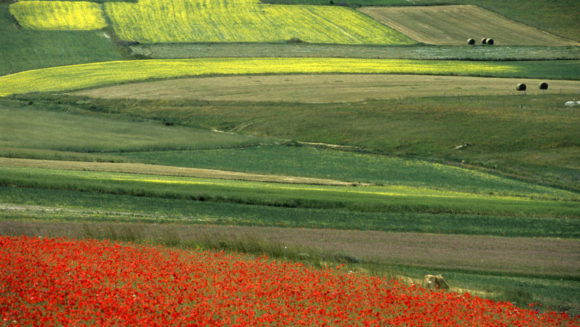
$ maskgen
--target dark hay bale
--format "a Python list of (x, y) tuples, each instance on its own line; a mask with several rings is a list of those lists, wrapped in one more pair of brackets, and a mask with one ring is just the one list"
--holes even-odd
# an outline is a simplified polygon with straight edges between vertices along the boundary
[(544, 82), (541, 82), (539, 85), (539, 89), (543, 90), (547, 90), (548, 88), (548, 83)]
[(294, 37), (286, 41), (286, 43), (293, 44), (300, 44), (305, 43), (304, 41), (297, 37)]
[(118, 40), (117, 40), (115, 43), (120, 46), (131, 46), (138, 45), (141, 43), (137, 41)]
[(527, 86), (526, 85), (525, 83), (519, 83), (518, 85), (517, 83), (516, 90), (519, 91), (526, 91)]
[(475, 39), (471, 38), (470, 37), (467, 41), (468, 45), (475, 45)]
[(484, 45), (487, 44), (487, 37), (486, 39), (485, 37), (481, 39), (481, 43)]
[(342, 254), (336, 254), (334, 257), (334, 258), (337, 262), (346, 263), (360, 263), (360, 261), (359, 259), (355, 257)]
[(494, 40), (492, 38), (488, 38), (486, 41), (487, 45), (494, 45)]

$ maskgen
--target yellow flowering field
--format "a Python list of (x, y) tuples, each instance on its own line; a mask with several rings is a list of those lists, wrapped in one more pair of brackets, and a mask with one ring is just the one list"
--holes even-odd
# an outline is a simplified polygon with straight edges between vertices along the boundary
[(77, 1), (21, 1), (9, 6), (10, 13), (14, 16), (21, 26), (28, 29), (45, 30), (97, 30), (107, 26), (101, 5), (96, 3)]
[(340, 7), (300, 5), (273, 5), (263, 4), (258, 0), (141, 0), (137, 3), (121, 2), (105, 2), (104, 7), (119, 38), (145, 43), (198, 42), (280, 42), (296, 39), (312, 43), (365, 44), (414, 44), (411, 39), (350, 8)]
[(489, 75), (518, 72), (518, 67), (503, 63), (464, 61), (446, 61), (379, 59), (329, 58), (203, 58), (193, 59), (118, 61), (95, 63), (56, 67), (26, 71), (0, 77), (0, 96), (33, 92), (67, 91), (100, 86), (154, 79), (164, 79), (190, 76), (213, 75), (275, 74), (310, 73), (384, 73), (460, 75)]

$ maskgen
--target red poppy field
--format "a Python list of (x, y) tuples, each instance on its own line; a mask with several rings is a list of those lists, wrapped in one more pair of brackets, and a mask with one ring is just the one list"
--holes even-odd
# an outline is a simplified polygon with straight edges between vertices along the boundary
[(579, 326), (579, 320), (560, 313), (538, 313), (534, 310), (522, 309), (506, 302), (495, 302), (464, 294), (428, 290), (396, 281), (352, 273), (341, 267), (324, 270), (313, 269), (300, 264), (274, 261), (264, 257), (257, 258), (220, 252), (186, 250), (89, 240), (49, 239), (29, 237), (0, 237), (0, 313), (3, 325), (26, 326), (60, 325), (131, 326), (271, 326), (290, 325), (323, 326)]

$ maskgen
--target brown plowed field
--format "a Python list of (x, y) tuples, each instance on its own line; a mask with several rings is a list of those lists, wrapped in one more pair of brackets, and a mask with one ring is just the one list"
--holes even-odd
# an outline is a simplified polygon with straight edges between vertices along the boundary
[(517, 22), (500, 15), (476, 6), (468, 5), (454, 5), (450, 6), (387, 7), (366, 7), (359, 9), (364, 13), (393, 28), (419, 42), (440, 45), (466, 45), (467, 38), (474, 38), (479, 45), (482, 37), (493, 38), (496, 45), (528, 45), (555, 46), (578, 45), (578, 42), (562, 38), (540, 30)]
[[(197, 225), (114, 224), (116, 230), (132, 228), (145, 237), (156, 238), (165, 235), (175, 235), (182, 240), (190, 240), (210, 238), (229, 240), (244, 239), (281, 243), (291, 247), (302, 247), (327, 251), (385, 263), (453, 269), (464, 269), (488, 272), (520, 273), (533, 275), (580, 276), (580, 241), (563, 239), (529, 238), (510, 238), (486, 236), (460, 235), (448, 235), (319, 229), (228, 226)], [(87, 229), (98, 230), (106, 230), (111, 227), (107, 224), (67, 222), (0, 221), (0, 234), (17, 235), (25, 234), (29, 235), (82, 237)]]

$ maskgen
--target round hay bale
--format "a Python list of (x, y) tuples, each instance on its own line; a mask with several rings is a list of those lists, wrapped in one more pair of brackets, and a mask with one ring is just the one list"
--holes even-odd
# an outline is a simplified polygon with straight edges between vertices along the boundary
[(484, 45), (487, 44), (487, 37), (486, 39), (485, 37), (481, 39), (481, 43)]
[(539, 89), (543, 90), (547, 90), (548, 88), (548, 83), (546, 82), (543, 82), (539, 83)]
[(468, 45), (475, 45), (475, 39), (471, 38), (470, 37), (467, 41)]
[(519, 91), (525, 91), (527, 87), (525, 83), (519, 83), (518, 85), (517, 83), (516, 90)]
[(494, 40), (492, 38), (488, 38), (486, 41), (486, 44), (489, 45), (494, 45)]

